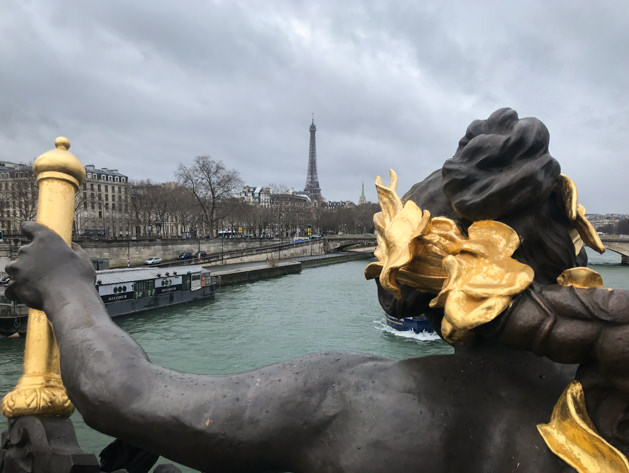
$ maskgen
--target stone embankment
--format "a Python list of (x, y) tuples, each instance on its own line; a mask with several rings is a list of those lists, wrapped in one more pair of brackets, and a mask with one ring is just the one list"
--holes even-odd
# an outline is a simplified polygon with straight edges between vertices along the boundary
[(312, 267), (330, 264), (340, 263), (360, 259), (368, 259), (372, 257), (372, 253), (368, 251), (364, 252), (357, 251), (323, 255), (298, 257), (279, 261), (271, 260), (264, 262), (256, 262), (210, 266), (213, 275), (217, 277), (218, 282), (220, 286), (224, 286), (241, 283), (248, 282), (291, 274), (299, 273), (305, 267)]
[[(163, 240), (141, 241), (129, 240), (85, 241), (80, 244), (93, 260), (106, 261), (107, 265), (96, 268), (101, 269), (127, 267), (128, 260), (131, 266), (141, 266), (148, 257), (159, 256), (164, 261), (159, 266), (190, 264), (202, 264), (208, 267), (221, 267), (223, 272), (228, 268), (234, 272), (233, 276), (225, 275), (224, 284), (249, 280), (300, 271), (302, 267), (342, 262), (353, 259), (370, 257), (373, 253), (373, 248), (365, 248), (366, 255), (359, 255), (349, 252), (333, 253), (334, 245), (340, 241), (333, 242), (323, 239), (295, 243), (286, 239), (213, 239), (211, 240)], [(16, 256), (21, 242), (0, 242), (0, 275), (3, 275), (5, 265)], [(178, 260), (177, 256), (184, 252), (195, 253), (200, 250), (208, 253), (204, 258), (196, 259)], [(259, 263), (244, 270), (237, 265), (246, 266), (251, 263)]]
[[(174, 262), (181, 263), (177, 258), (179, 254), (186, 252), (195, 253), (202, 250), (208, 255), (199, 262), (210, 264), (223, 264), (284, 259), (288, 258), (310, 256), (323, 254), (331, 248), (326, 240), (315, 240), (298, 243), (293, 243), (286, 239), (247, 239), (243, 238), (223, 239), (218, 238), (206, 240), (175, 239), (165, 240), (113, 240), (83, 241), (79, 243), (91, 258), (107, 261), (109, 268), (117, 268), (142, 265), (148, 258), (155, 256), (161, 257), (165, 264)], [(6, 264), (17, 256), (18, 249), (23, 242), (19, 240), (0, 242), (0, 274), (4, 271)]]

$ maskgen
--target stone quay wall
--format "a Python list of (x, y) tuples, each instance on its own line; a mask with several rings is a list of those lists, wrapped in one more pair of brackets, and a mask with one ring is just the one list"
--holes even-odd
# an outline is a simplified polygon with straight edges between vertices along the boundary
[[(323, 240), (317, 240), (294, 244), (288, 244), (288, 240), (272, 239), (252, 239), (244, 238), (224, 239), (217, 238), (196, 240), (191, 239), (145, 240), (107, 240), (85, 241), (79, 243), (91, 258), (103, 258), (108, 260), (110, 268), (127, 267), (127, 255), (132, 266), (142, 265), (149, 257), (157, 256), (162, 258), (163, 263), (177, 261), (177, 256), (184, 252), (195, 253), (200, 250), (206, 252), (210, 258), (202, 262), (212, 264), (221, 262), (219, 255), (223, 254), (222, 262), (227, 263), (253, 262), (257, 261), (274, 260), (323, 254), (327, 245)], [(0, 275), (3, 274), (5, 265), (17, 255), (18, 242), (0, 242)]]

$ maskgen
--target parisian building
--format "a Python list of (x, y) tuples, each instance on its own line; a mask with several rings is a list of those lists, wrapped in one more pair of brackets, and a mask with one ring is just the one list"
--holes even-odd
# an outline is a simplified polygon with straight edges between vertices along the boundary
[[(85, 166), (86, 178), (76, 197), (74, 231), (75, 237), (94, 236), (101, 238), (120, 237), (127, 234), (129, 223), (129, 189), (128, 178), (116, 170), (98, 169), (92, 165)], [(20, 233), (20, 226), (23, 221), (35, 219), (37, 210), (38, 187), (30, 164), (0, 161), (0, 231), (5, 235), (16, 235)]]
[(260, 205), (264, 207), (270, 207), (271, 203), (271, 192), (270, 187), (260, 187), (244, 186), (240, 193), (240, 197), (243, 201), (251, 204)]
[(0, 230), (3, 234), (3, 237), (9, 235), (16, 235), (20, 233), (20, 226), (23, 221), (28, 220), (32, 220), (36, 217), (38, 190), (35, 180), (34, 174), (32, 170), (32, 164), (15, 163), (0, 161)]
[(86, 178), (77, 196), (77, 210), (75, 214), (75, 231), (78, 236), (105, 238), (128, 238), (133, 232), (133, 222), (129, 222), (130, 188), (127, 177), (117, 170), (104, 168), (100, 169), (91, 164), (85, 166)]

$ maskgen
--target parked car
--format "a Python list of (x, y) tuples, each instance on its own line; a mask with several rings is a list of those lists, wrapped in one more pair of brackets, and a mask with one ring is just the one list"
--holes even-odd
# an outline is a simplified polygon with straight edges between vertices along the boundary
[(193, 259), (193, 254), (190, 252), (182, 252), (178, 257), (179, 260)]
[(158, 264), (162, 262), (162, 259), (159, 257), (150, 257), (143, 263), (146, 265), (151, 265)]
[(193, 257), (196, 259), (201, 258), (203, 258), (207, 256), (207, 253), (204, 251), (197, 251), (194, 255)]

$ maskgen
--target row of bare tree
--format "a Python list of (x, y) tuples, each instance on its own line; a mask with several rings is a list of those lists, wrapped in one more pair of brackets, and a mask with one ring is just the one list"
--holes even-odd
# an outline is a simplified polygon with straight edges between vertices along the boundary
[[(123, 222), (131, 234), (144, 234), (147, 227), (155, 235), (166, 237), (181, 237), (182, 232), (194, 237), (216, 236), (221, 230), (232, 229), (235, 233), (250, 236), (287, 236), (329, 233), (373, 233), (373, 214), (378, 211), (378, 205), (372, 204), (348, 207), (330, 208), (324, 205), (310, 206), (292, 204), (285, 200), (272, 201), (271, 207), (247, 203), (236, 196), (243, 184), (238, 171), (226, 168), (222, 162), (213, 160), (210, 156), (197, 156), (189, 167), (180, 163), (176, 175), (176, 182), (166, 183), (153, 183), (149, 181), (130, 182), (128, 203), (124, 216), (120, 205), (117, 220)], [(4, 232), (17, 233), (21, 222), (35, 218), (37, 201), (37, 189), (34, 178), (0, 184), (0, 214), (4, 219)], [(81, 212), (84, 207), (80, 191), (77, 195), (76, 213)], [(280, 186), (269, 184), (273, 192), (282, 192)], [(136, 232), (131, 229), (144, 229)], [(117, 233), (112, 230), (113, 237)]]
[[(226, 168), (222, 162), (213, 160), (208, 156), (198, 156), (190, 166), (179, 164), (175, 184), (153, 184), (147, 181), (135, 183), (132, 198), (133, 219), (137, 221), (149, 221), (172, 222), (197, 236), (216, 236), (219, 231), (230, 229), (234, 232), (252, 236), (291, 236), (310, 233), (373, 233), (373, 214), (379, 210), (376, 204), (367, 204), (355, 207), (329, 208), (325, 206), (304, 206), (288, 204), (284, 201), (275, 203), (268, 207), (248, 203), (235, 196), (243, 185), (238, 171)], [(277, 185), (268, 185), (273, 189), (278, 189)]]

